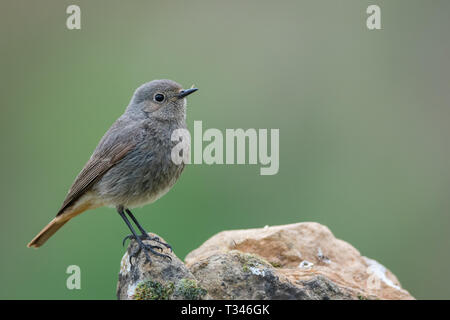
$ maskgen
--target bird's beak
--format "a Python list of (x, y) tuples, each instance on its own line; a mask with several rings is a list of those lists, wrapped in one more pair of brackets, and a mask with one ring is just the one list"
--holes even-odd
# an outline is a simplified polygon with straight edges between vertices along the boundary
[(178, 94), (178, 98), (180, 99), (185, 97), (193, 93), (199, 89), (197, 88), (191, 88), (189, 89), (183, 90)]

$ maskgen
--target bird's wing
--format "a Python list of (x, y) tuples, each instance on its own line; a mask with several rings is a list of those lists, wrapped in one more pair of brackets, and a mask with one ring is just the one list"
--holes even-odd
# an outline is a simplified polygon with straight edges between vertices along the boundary
[(91, 157), (77, 177), (71, 187), (59, 211), (58, 210), (57, 216), (61, 214), (84, 194), (96, 182), (110, 169), (122, 159), (135, 147), (136, 143), (128, 130), (124, 130), (117, 135), (113, 135), (119, 128), (113, 126), (103, 138)]

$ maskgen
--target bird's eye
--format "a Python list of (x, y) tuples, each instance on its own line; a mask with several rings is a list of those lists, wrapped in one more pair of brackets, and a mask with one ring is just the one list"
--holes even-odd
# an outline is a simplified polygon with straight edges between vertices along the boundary
[(157, 94), (154, 96), (154, 100), (158, 102), (162, 102), (165, 98), (166, 97), (162, 94)]

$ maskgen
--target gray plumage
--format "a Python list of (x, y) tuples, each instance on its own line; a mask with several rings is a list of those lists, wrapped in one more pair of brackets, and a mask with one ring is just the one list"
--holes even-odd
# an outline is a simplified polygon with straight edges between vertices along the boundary
[(171, 152), (176, 143), (171, 141), (172, 132), (176, 129), (186, 128), (186, 96), (198, 89), (183, 90), (179, 84), (170, 80), (155, 80), (138, 87), (123, 115), (119, 117), (105, 134), (94, 151), (90, 159), (75, 180), (55, 219), (36, 236), (28, 245), (36, 247), (41, 245), (68, 220), (86, 210), (102, 206), (107, 206), (119, 208), (132, 208), (153, 202), (166, 193), (177, 181), (184, 168), (184, 164), (176, 165), (171, 158)]
[(101, 141), (94, 154), (101, 153), (117, 140), (131, 140), (126, 143), (134, 144), (134, 148), (118, 163), (113, 167), (93, 186), (92, 190), (97, 193), (104, 200), (106, 205), (115, 207), (119, 205), (128, 208), (139, 206), (152, 202), (169, 190), (177, 180), (184, 168), (184, 164), (178, 165), (174, 164), (171, 159), (171, 151), (175, 144), (171, 139), (171, 135), (174, 130), (180, 128), (186, 128), (185, 115), (186, 106), (184, 102), (179, 105), (168, 106), (164, 108), (172, 110), (164, 110), (159, 114), (146, 113), (136, 99), (142, 91), (147, 91), (147, 86), (151, 87), (152, 82), (138, 89), (127, 110), (114, 124)]

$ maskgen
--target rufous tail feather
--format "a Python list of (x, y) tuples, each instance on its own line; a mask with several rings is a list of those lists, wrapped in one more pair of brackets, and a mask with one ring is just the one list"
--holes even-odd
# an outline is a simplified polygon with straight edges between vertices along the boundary
[(41, 246), (63, 226), (63, 225), (76, 216), (93, 207), (89, 201), (85, 201), (75, 206), (70, 208), (66, 211), (58, 215), (46, 226), (27, 244), (27, 247), (32, 247), (37, 248)]
[(27, 247), (32, 247), (37, 248), (41, 246), (55, 233), (66, 223), (71, 219), (61, 219), (61, 217), (56, 217), (35, 236), (27, 245)]

